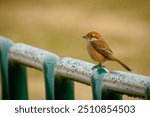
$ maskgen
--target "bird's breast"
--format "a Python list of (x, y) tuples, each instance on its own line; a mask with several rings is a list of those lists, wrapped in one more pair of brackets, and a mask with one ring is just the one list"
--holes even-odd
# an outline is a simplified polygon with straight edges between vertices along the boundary
[(105, 57), (96, 51), (91, 44), (92, 43), (88, 43), (87, 46), (88, 53), (90, 57), (94, 60), (102, 63), (106, 61)]

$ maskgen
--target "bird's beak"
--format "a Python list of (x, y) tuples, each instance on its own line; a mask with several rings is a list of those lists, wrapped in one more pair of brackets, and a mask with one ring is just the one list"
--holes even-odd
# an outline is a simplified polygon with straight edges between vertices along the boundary
[(84, 39), (86, 39), (86, 36), (83, 36)]

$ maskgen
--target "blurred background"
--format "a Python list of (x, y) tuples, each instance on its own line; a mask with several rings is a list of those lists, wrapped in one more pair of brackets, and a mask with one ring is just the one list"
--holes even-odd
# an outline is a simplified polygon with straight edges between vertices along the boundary
[[(97, 64), (92, 60), (91, 60), (87, 53), (85, 40), (81, 39), (83, 35), (90, 31), (94, 31), (101, 32), (102, 35), (107, 41), (114, 52), (114, 55), (132, 68), (134, 72), (139, 74), (150, 75), (150, 48), (149, 50), (150, 42), (150, 0), (108, 0), (110, 1), (102, 0), (90, 0), (92, 1), (80, 0), (0, 0), (0, 35), (7, 37), (11, 39), (15, 42), (20, 42), (28, 44), (53, 52), (57, 54), (61, 57), (72, 57)], [(45, 99), (44, 82), (42, 72), (32, 69), (28, 68), (28, 76), (29, 93), (30, 99)], [(79, 83), (75, 84), (76, 99), (91, 99), (91, 90), (89, 86), (86, 86)], [(114, 62), (110, 62), (104, 65), (110, 70), (124, 70), (120, 65)]]

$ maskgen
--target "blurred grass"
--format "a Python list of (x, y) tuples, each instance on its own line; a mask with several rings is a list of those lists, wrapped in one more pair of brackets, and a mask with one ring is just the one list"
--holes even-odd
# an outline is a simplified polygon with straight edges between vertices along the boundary
[[(77, 0), (76, 1), (72, 0), (37, 0), (21, 0), (0, 0), (0, 34), (7, 37), (11, 39), (15, 42), (20, 42), (29, 44), (46, 50), (54, 52), (62, 57), (67, 56), (76, 58), (91, 62), (93, 62), (89, 57), (86, 51), (86, 45), (82, 37), (85, 34), (90, 31), (96, 31), (101, 32), (103, 36), (108, 42), (114, 52), (115, 56), (123, 61), (131, 67), (135, 73), (150, 75), (150, 61), (150, 51), (149, 47), (150, 43), (150, 9), (149, 11), (150, 1), (148, 0), (142, 0), (144, 1), (136, 0), (109, 0), (109, 2), (104, 0), (85, 1)], [(41, 72), (35, 70), (29, 69), (29, 76), (28, 80), (30, 92), (29, 93), (31, 99), (44, 99), (44, 80), (40, 77), (43, 77)], [(86, 86), (76, 83), (76, 95), (77, 99), (91, 99), (90, 87)], [(110, 69), (115, 69), (124, 70), (121, 66), (113, 62), (109, 62), (106, 66)], [(80, 92), (77, 90), (80, 89)]]

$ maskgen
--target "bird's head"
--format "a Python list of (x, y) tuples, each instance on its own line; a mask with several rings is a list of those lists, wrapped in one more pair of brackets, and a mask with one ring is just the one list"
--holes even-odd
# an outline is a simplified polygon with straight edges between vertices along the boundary
[(82, 37), (88, 41), (94, 41), (100, 39), (101, 35), (99, 33), (95, 32), (90, 32), (88, 33), (84, 36)]

